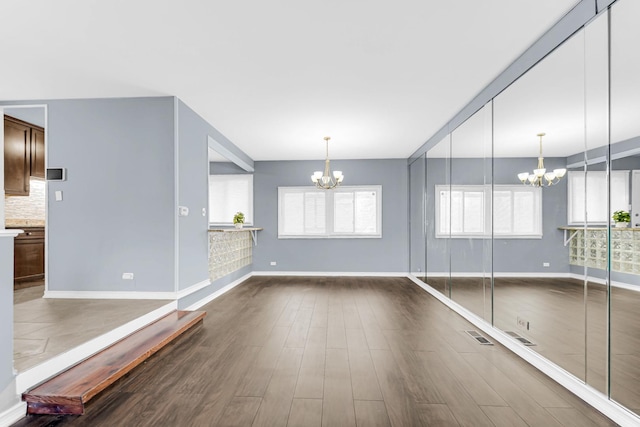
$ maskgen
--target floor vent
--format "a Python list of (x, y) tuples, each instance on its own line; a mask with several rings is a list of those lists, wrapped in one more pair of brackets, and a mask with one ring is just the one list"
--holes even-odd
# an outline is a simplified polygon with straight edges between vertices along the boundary
[(493, 345), (493, 343), (483, 336), (477, 331), (473, 330), (464, 331), (481, 344), (484, 345)]
[(506, 333), (512, 337), (526, 346), (535, 346), (536, 344), (521, 336), (515, 332), (511, 331), (505, 331)]

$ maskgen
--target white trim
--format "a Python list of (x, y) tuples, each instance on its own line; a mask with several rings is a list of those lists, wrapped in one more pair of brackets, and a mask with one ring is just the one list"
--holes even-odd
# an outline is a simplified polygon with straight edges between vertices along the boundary
[(180, 226), (179, 208), (180, 204), (179, 195), (179, 102), (178, 98), (173, 96), (174, 112), (173, 116), (174, 122), (174, 292), (178, 293), (180, 279), (179, 260), (180, 250), (179, 252), (180, 233), (179, 224)]
[[(501, 278), (569, 278), (583, 281), (585, 276), (575, 273), (562, 273), (524, 272), (495, 272), (492, 277)], [(458, 273), (438, 272), (413, 272), (409, 275), (417, 277), (435, 277), (439, 278), (454, 277), (462, 278), (467, 277), (490, 277), (489, 274), (481, 272), (462, 272)], [(633, 285), (622, 282), (612, 281), (610, 286), (633, 291), (640, 292), (640, 285)], [(605, 279), (588, 276), (587, 279), (590, 282), (602, 285), (606, 285)]]
[[(511, 277), (516, 278), (574, 278), (571, 273), (551, 272), (547, 273), (543, 272), (495, 272), (492, 277), (507, 278)], [(490, 277), (492, 274), (485, 272), (455, 272), (451, 273), (447, 272), (419, 272), (418, 274), (412, 273), (413, 276), (440, 277)]]
[(0, 229), (0, 238), (6, 237), (10, 238), (14, 238), (18, 236), (19, 234), (23, 232), (23, 230), (15, 229)]
[[(45, 272), (44, 283), (44, 288), (45, 292), (49, 290), (49, 244), (50, 240), (49, 237), (50, 233), (49, 222), (49, 207), (48, 209), (49, 201), (49, 183), (45, 178), (45, 227), (44, 256), (44, 268)], [(46, 178), (46, 171), (49, 164), (48, 160), (49, 154), (49, 140), (48, 109), (48, 105), (44, 104), (44, 117), (45, 125), (44, 129), (45, 141), (45, 157), (44, 159), (45, 175)]]
[(580, 380), (571, 374), (542, 356), (517, 342), (507, 334), (492, 326), (484, 320), (415, 277), (406, 276), (411, 280), (434, 297), (480, 329), (485, 333), (558, 383), (615, 422), (623, 426), (635, 426), (640, 425), (640, 417), (632, 413), (613, 401), (606, 396)]
[[(614, 287), (633, 291), (640, 292), (640, 285), (633, 285), (622, 282), (615, 281), (611, 281), (611, 286)], [(601, 285), (607, 285), (606, 279), (591, 276), (587, 276), (587, 280), (590, 282)], [(573, 273), (568, 273), (568, 277), (578, 280), (584, 280), (584, 276), (579, 274)]]
[(181, 299), (208, 286), (211, 285), (211, 281), (208, 279), (204, 280), (191, 286), (185, 289), (178, 291), (175, 296), (176, 299)]
[(256, 170), (252, 166), (231, 151), (212, 137), (208, 135), (208, 147), (210, 147), (220, 154), (240, 167), (251, 174)]
[(20, 373), (16, 377), (16, 390), (19, 395), (31, 387), (55, 375), (59, 372), (63, 371), (129, 335), (147, 325), (177, 309), (177, 301), (173, 301), (104, 334), (74, 348), (66, 352), (56, 356), (32, 368)]
[(640, 286), (627, 284), (622, 282), (612, 281), (611, 282), (611, 286), (616, 288), (620, 288), (637, 292), (640, 292)]
[(176, 299), (177, 293), (175, 292), (141, 292), (135, 291), (45, 291), (43, 298), (60, 299), (143, 299), (172, 300)]
[(27, 405), (26, 402), (22, 402), (18, 401), (15, 405), (0, 413), (0, 427), (8, 427), (26, 416)]
[(188, 311), (193, 311), (198, 309), (212, 301), (227, 292), (240, 284), (251, 277), (253, 273), (249, 273), (234, 281), (220, 289), (202, 299), (184, 309)]
[(155, 292), (133, 291), (45, 291), (43, 298), (60, 299), (118, 299), (173, 300), (179, 300), (208, 286), (211, 285), (211, 281), (207, 279), (177, 292)]
[(326, 272), (304, 271), (253, 271), (251, 276), (306, 276), (319, 277), (323, 276), (332, 277), (353, 277), (357, 276), (364, 277), (407, 277), (407, 273), (401, 272)]

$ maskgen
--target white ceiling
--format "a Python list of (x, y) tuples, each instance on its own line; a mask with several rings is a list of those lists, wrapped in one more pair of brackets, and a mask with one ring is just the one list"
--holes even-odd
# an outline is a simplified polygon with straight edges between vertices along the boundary
[(611, 35), (610, 70), (608, 70), (607, 15), (601, 15), (575, 34), (495, 98), (492, 115), (488, 105), (452, 132), (450, 148), (448, 138), (428, 152), (428, 157), (486, 157), (492, 154), (496, 157), (537, 157), (539, 150), (538, 133), (544, 132), (543, 153), (544, 157), (565, 157), (608, 144), (609, 140), (614, 143), (640, 136), (640, 107), (637, 101), (640, 97), (640, 52), (637, 48), (640, 32), (636, 20), (640, 13), (640, 2), (627, 0), (615, 4), (611, 12)]
[(0, 96), (1, 100), (176, 95), (255, 160), (296, 159), (323, 159), (325, 135), (331, 136), (330, 153), (332, 158), (407, 158), (546, 30), (576, 4), (578, 0), (415, 0), (231, 1), (185, 0), (181, 1), (3, 0), (0, 4), (0, 57), (4, 58), (0, 73)]

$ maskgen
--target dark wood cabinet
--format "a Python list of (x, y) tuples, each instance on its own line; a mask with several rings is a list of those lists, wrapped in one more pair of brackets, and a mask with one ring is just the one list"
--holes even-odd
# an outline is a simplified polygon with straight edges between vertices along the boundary
[(30, 176), (45, 179), (45, 151), (44, 130), (40, 128), (31, 127), (30, 166)]
[(15, 282), (20, 282), (36, 280), (44, 278), (45, 268), (44, 256), (45, 248), (45, 232), (43, 227), (36, 228), (23, 228), (24, 232), (18, 235), (15, 240), (14, 249), (15, 254), (14, 263), (14, 272)]
[(30, 127), (24, 123), (5, 116), (4, 125), (4, 172), (5, 194), (10, 195), (29, 195), (30, 158)]
[(29, 180), (30, 176), (45, 179), (45, 148), (44, 129), (9, 116), (4, 116), (4, 131), (5, 145), (4, 162), (5, 194), (22, 196), (29, 195)]

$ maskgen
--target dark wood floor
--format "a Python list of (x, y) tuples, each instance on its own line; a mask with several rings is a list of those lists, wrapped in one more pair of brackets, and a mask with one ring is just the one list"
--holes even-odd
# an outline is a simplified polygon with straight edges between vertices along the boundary
[[(450, 289), (452, 299), (489, 322), (493, 321), (495, 326), (504, 331), (513, 331), (535, 343), (531, 348), (603, 393), (607, 394), (607, 362), (608, 340), (610, 336), (610, 370), (609, 374), (611, 397), (633, 411), (640, 414), (640, 299), (640, 292), (613, 287), (610, 300), (611, 312), (610, 331), (607, 331), (607, 297), (606, 286), (588, 282), (586, 291), (583, 281), (565, 278), (495, 278), (492, 312), (490, 279), (483, 282), (481, 278), (454, 278), (450, 285), (447, 278), (428, 277), (424, 280), (434, 288), (448, 295)], [(517, 323), (518, 317), (529, 324), (529, 329), (524, 328)]]
[(481, 346), (464, 333), (473, 326), (405, 278), (346, 278), (254, 277), (204, 307), (208, 314), (202, 326), (164, 349), (91, 402), (84, 416), (28, 416), (15, 426), (87, 425), (92, 426), (419, 426), (606, 426), (615, 425), (570, 393), (499, 345)]

